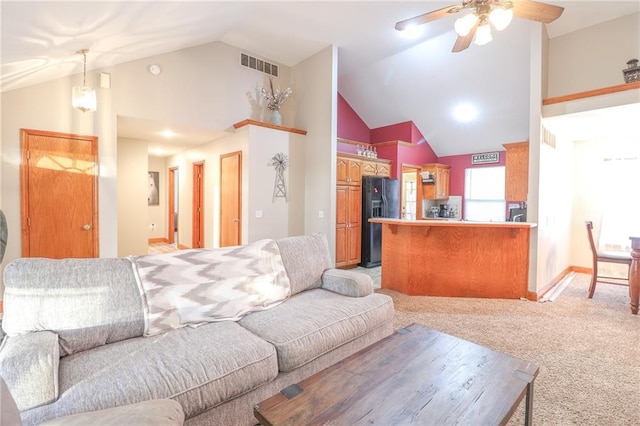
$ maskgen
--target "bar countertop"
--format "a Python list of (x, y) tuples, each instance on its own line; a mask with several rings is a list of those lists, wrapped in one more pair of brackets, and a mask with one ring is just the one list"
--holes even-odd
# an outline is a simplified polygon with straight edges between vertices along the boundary
[(420, 226), (457, 227), (481, 227), (485, 228), (489, 227), (504, 228), (532, 228), (537, 227), (537, 223), (521, 222), (483, 222), (469, 221), (434, 219), (420, 219), (414, 220), (383, 218), (371, 218), (368, 222), (376, 223), (407, 226)]

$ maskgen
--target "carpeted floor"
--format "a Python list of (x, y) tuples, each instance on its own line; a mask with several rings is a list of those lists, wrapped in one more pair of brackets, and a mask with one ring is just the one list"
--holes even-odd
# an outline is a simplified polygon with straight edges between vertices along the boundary
[[(628, 287), (599, 283), (593, 300), (586, 297), (590, 276), (577, 273), (571, 283), (554, 302), (539, 303), (529, 301), (408, 296), (389, 290), (375, 290), (393, 296), (396, 312), (394, 327), (399, 328), (412, 323), (418, 323), (538, 364), (541, 370), (534, 386), (534, 425), (640, 425), (640, 316), (631, 315), (629, 308)], [(524, 411), (521, 405), (508, 425), (523, 425)]]

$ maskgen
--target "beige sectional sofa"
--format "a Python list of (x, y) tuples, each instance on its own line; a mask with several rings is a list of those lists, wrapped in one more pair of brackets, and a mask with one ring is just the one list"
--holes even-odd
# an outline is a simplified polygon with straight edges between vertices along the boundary
[(290, 297), (273, 307), (249, 314), (238, 320), (212, 322), (196, 327), (179, 328), (154, 336), (144, 337), (145, 321), (141, 291), (129, 259), (70, 259), (60, 260), (24, 258), (12, 262), (5, 269), (4, 319), (2, 325), (5, 335), (0, 348), (0, 372), (16, 401), (24, 424), (31, 425), (66, 415), (115, 407), (154, 399), (169, 398), (179, 402), (185, 413), (185, 424), (220, 425), (255, 424), (253, 405), (392, 333), (393, 305), (389, 296), (374, 293), (371, 280), (367, 275), (351, 271), (333, 269), (326, 238), (322, 233), (275, 240), (290, 283)]

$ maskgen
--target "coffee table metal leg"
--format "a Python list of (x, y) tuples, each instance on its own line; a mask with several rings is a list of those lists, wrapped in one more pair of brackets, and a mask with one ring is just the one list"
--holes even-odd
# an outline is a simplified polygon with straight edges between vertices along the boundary
[(527, 387), (525, 404), (525, 426), (532, 426), (533, 408), (533, 380), (528, 383)]
[(533, 408), (533, 383), (535, 379), (534, 376), (525, 372), (518, 370), (514, 375), (519, 379), (527, 382), (527, 385), (525, 397), (525, 426), (532, 426)]

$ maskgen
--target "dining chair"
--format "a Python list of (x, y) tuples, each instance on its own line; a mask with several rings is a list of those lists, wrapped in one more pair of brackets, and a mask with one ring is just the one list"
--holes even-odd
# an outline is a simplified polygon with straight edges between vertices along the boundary
[[(626, 264), (630, 268), (632, 259), (629, 253), (607, 252), (599, 251), (593, 236), (593, 225), (592, 221), (585, 221), (589, 242), (592, 254), (593, 264), (593, 272), (589, 289), (588, 297), (592, 298), (594, 294), (597, 282), (601, 279), (617, 280), (628, 281), (628, 270), (627, 273), (627, 278), (602, 276), (598, 274), (598, 262), (602, 262), (620, 264)], [(600, 281), (609, 283), (618, 284), (617, 282), (605, 281)]]

